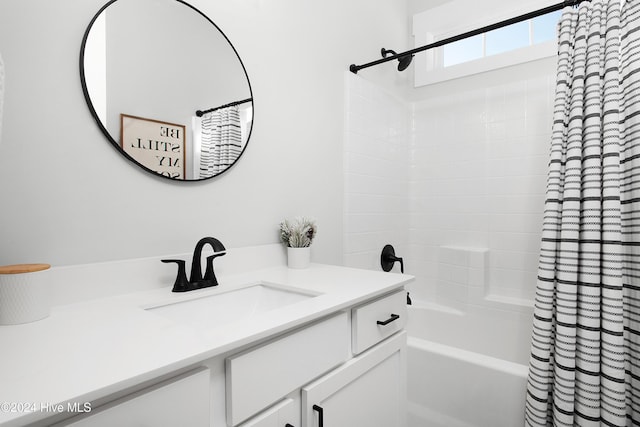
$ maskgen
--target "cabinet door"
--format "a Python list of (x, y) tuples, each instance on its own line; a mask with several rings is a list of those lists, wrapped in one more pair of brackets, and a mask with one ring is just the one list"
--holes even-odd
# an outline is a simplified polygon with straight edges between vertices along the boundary
[(237, 427), (300, 427), (299, 421), (300, 417), (300, 399), (298, 395), (296, 400), (288, 398), (244, 423)]
[(176, 377), (99, 407), (84, 416), (76, 417), (61, 423), (60, 426), (87, 427), (139, 427), (143, 426), (166, 427), (186, 426), (201, 427), (209, 427), (209, 370), (204, 368)]
[(303, 427), (406, 427), (406, 331), (391, 337), (302, 389)]

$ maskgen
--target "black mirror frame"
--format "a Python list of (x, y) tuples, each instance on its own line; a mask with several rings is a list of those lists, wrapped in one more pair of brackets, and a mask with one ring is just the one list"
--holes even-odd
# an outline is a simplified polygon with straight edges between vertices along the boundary
[(199, 10), (193, 6), (182, 0), (173, 0), (184, 5), (196, 12), (217, 29), (227, 42), (235, 54), (243, 69), (249, 90), (252, 107), (252, 112), (253, 118), (246, 142), (240, 153), (233, 163), (221, 172), (206, 178), (183, 180), (175, 179), (158, 173), (141, 164), (121, 148), (119, 143), (114, 139), (100, 119), (92, 103), (86, 81), (84, 66), (84, 62), (86, 43), (90, 32), (95, 22), (102, 13), (112, 4), (119, 0), (109, 0), (106, 4), (101, 7), (91, 20), (85, 31), (83, 36), (80, 50), (79, 65), (80, 77), (83, 93), (91, 114), (102, 132), (115, 149), (128, 160), (152, 175), (169, 180), (172, 182), (196, 182), (209, 180), (220, 176), (232, 168), (240, 159), (244, 153), (252, 136), (253, 126), (255, 122), (255, 105), (253, 101), (253, 92), (248, 74), (240, 56), (234, 46), (226, 35), (212, 20)]

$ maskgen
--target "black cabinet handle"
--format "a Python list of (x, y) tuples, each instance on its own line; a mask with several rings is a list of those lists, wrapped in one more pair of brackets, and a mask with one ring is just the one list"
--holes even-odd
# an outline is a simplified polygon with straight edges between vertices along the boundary
[(314, 404), (312, 407), (314, 411), (318, 412), (318, 427), (323, 427), (323, 408), (319, 406)]
[(288, 423), (284, 426), (287, 427), (294, 427), (294, 426)]
[(377, 323), (379, 325), (386, 325), (400, 318), (400, 316), (396, 314), (391, 314), (391, 317), (388, 319), (384, 321), (382, 321), (378, 320)]

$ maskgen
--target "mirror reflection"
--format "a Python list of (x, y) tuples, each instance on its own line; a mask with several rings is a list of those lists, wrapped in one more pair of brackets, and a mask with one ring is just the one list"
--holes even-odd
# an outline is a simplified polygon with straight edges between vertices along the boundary
[(253, 120), (253, 102), (250, 84), (245, 69), (234, 47), (214, 23), (196, 9), (180, 0), (112, 0), (99, 11), (89, 25), (83, 40), (80, 65), (82, 83), (89, 108), (108, 139), (126, 157), (148, 171), (175, 180), (199, 180), (211, 178), (225, 171), (239, 159), (249, 141)]

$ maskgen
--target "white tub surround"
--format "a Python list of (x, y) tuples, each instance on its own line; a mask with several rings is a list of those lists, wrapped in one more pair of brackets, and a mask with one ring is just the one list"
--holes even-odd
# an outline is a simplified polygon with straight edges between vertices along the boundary
[[(177, 294), (171, 292), (176, 267), (162, 264), (158, 258), (50, 269), (55, 300), (76, 295), (72, 305), (54, 305), (48, 318), (30, 324), (0, 327), (0, 401), (15, 404), (0, 411), (0, 426), (12, 426), (28, 424), (46, 425), (52, 416), (65, 417), (47, 410), (48, 405), (91, 402), (94, 408), (120, 394), (203, 365), (210, 369), (212, 378), (224, 377), (224, 358), (257, 343), (262, 344), (275, 337), (300, 337), (294, 330), (322, 325), (328, 328), (343, 322), (323, 320), (343, 316), (346, 323), (351, 321), (351, 309), (401, 290), (412, 276), (314, 264), (303, 270), (288, 270), (282, 245), (268, 245), (260, 247), (228, 250), (215, 267), (220, 286)], [(173, 321), (144, 308), (201, 296), (225, 292), (254, 283), (264, 283), (283, 288), (295, 288), (317, 296), (224, 325), (201, 328)], [(212, 421), (219, 422), (224, 417), (224, 378), (221, 386), (212, 379)], [(350, 344), (344, 347), (344, 361), (366, 356), (375, 346), (357, 356)], [(379, 340), (385, 342), (392, 338), (380, 335)], [(176, 256), (190, 260), (190, 253)]]

